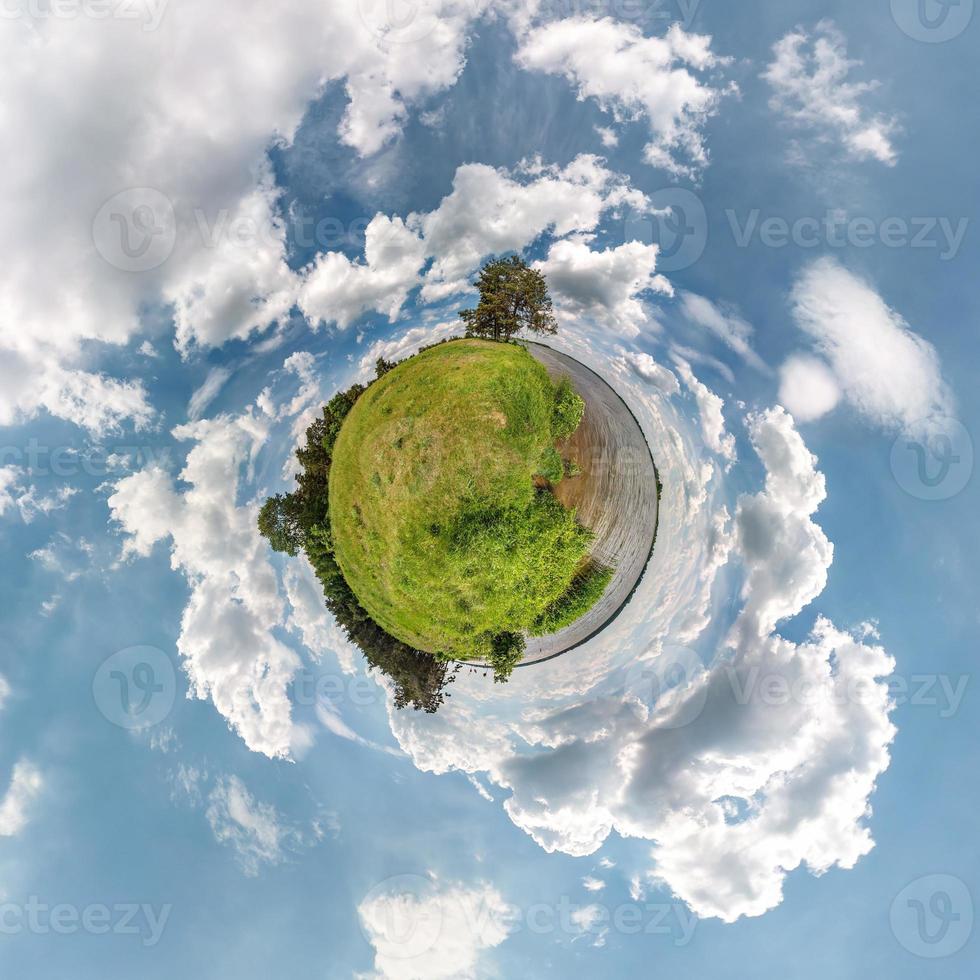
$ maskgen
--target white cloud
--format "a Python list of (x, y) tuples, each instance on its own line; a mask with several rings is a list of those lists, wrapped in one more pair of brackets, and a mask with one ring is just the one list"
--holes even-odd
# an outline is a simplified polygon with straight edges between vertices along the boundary
[(31, 762), (21, 759), (15, 764), (8, 787), (0, 802), (0, 836), (9, 837), (17, 835), (27, 824), (32, 806), (43, 788), (43, 779), (39, 770)]
[(861, 66), (861, 62), (847, 59), (846, 38), (831, 21), (820, 21), (811, 34), (801, 28), (791, 31), (773, 46), (774, 58), (763, 75), (773, 89), (770, 107), (795, 123), (809, 129), (822, 141), (838, 140), (853, 157), (860, 159), (874, 159), (893, 167), (898, 157), (891, 140), (898, 126), (893, 118), (868, 112), (862, 104), (864, 97), (878, 86), (877, 82), (847, 82), (851, 70)]
[(749, 432), (753, 446), (766, 468), (765, 491), (740, 498), (735, 520), (740, 556), (747, 573), (742, 592), (745, 603), (741, 615), (741, 623), (753, 622), (758, 635), (768, 634), (779, 621), (799, 612), (823, 590), (833, 555), (833, 546), (819, 527), (809, 519), (826, 496), (825, 478), (816, 468), (817, 460), (807, 449), (790, 416), (779, 406), (763, 414), (749, 417)]
[(849, 272), (833, 259), (821, 258), (806, 267), (796, 281), (792, 293), (792, 311), (797, 326), (812, 339), (817, 352), (826, 359), (844, 399), (870, 421), (889, 429), (915, 430), (926, 418), (953, 413), (953, 398), (942, 376), (939, 359), (933, 346), (911, 330), (905, 320), (886, 303), (869, 283)]
[(346, 669), (352, 669), (353, 651), (326, 613), (319, 587), (308, 568), (289, 566), (285, 576), (287, 607), (267, 544), (257, 530), (258, 500), (239, 501), (243, 484), (252, 478), (257, 455), (277, 423), (293, 419), (293, 430), (320, 398), (314, 356), (304, 350), (289, 355), (277, 377), (299, 379), (299, 390), (290, 398), (277, 398), (270, 386), (264, 389), (255, 403), (236, 416), (223, 415), (175, 427), (173, 437), (192, 444), (177, 480), (159, 465), (150, 465), (117, 481), (108, 500), (111, 517), (125, 535), (123, 557), (148, 556), (160, 541), (169, 541), (172, 567), (185, 575), (191, 590), (177, 643), (190, 684), (190, 696), (209, 699), (251, 750), (277, 758), (289, 758), (310, 745), (310, 731), (292, 721), (288, 688), (301, 664), (299, 656), (276, 636), (276, 627), (286, 626), (302, 639), (315, 659), (331, 648)]
[(95, 551), (94, 545), (83, 537), (73, 538), (64, 532), (58, 531), (46, 545), (31, 552), (27, 557), (37, 562), (47, 571), (58, 575), (66, 581), (70, 582), (78, 579), (90, 568)]
[[(74, 422), (99, 437), (120, 431), (123, 424), (129, 422), (138, 430), (149, 429), (155, 414), (148, 402), (145, 387), (141, 381), (120, 381), (99, 373), (66, 366), (57, 360), (61, 353), (49, 349), (17, 350), (7, 344), (4, 329), (4, 318), (0, 318), (0, 426), (13, 425), (44, 410), (54, 416)], [(0, 307), (4, 302), (2, 285), (0, 285)], [(41, 337), (52, 335), (49, 329), (41, 333)]]
[(9, 509), (13, 509), (16, 505), (17, 497), (17, 489), (20, 483), (22, 474), (21, 468), (14, 465), (8, 465), (0, 468), (0, 517)]
[(733, 310), (721, 308), (710, 300), (695, 293), (685, 291), (680, 294), (680, 310), (686, 318), (712, 332), (750, 365), (763, 372), (768, 372), (767, 367), (751, 346), (751, 338), (754, 332), (752, 326)]
[(284, 862), (291, 841), (295, 836), (295, 831), (283, 823), (282, 817), (274, 806), (256, 800), (237, 776), (231, 775), (217, 780), (207, 799), (206, 816), (215, 838), (218, 842), (232, 847), (245, 875), (256, 876), (263, 865), (275, 865)]
[[(472, 288), (468, 279), (487, 255), (523, 250), (545, 233), (558, 237), (595, 232), (602, 216), (627, 206), (638, 212), (650, 205), (644, 194), (631, 188), (627, 179), (609, 170), (598, 156), (581, 154), (563, 168), (545, 165), (539, 160), (524, 163), (510, 172), (479, 164), (465, 164), (456, 169), (452, 189), (432, 212), (390, 217), (377, 213), (366, 229), (365, 260), (353, 262), (340, 252), (323, 253), (305, 270), (298, 305), (312, 322), (332, 322), (343, 328), (364, 312), (375, 311), (395, 320), (410, 292), (419, 284), (424, 302), (439, 301)], [(651, 276), (657, 247), (631, 243), (594, 260), (608, 263), (612, 272), (626, 279), (609, 287), (621, 305), (629, 302), (631, 285), (635, 291), (646, 288), (669, 289), (662, 277)], [(423, 276), (422, 269), (431, 258), (432, 264)]]
[(609, 930), (608, 919), (608, 910), (597, 904), (574, 907), (569, 916), (572, 925), (582, 934), (590, 934), (592, 938), (592, 945), (598, 948), (604, 947)]
[(376, 310), (394, 320), (411, 289), (418, 284), (420, 271), (425, 261), (425, 246), (415, 231), (407, 228), (401, 217), (390, 218), (378, 213), (368, 224), (365, 234), (365, 262), (352, 262), (341, 252), (322, 253), (306, 272), (306, 276), (299, 293), (298, 303), (305, 315), (314, 325), (321, 321), (336, 323), (341, 329), (367, 310)]
[(825, 362), (815, 357), (804, 355), (793, 355), (786, 360), (780, 369), (779, 400), (797, 420), (803, 422), (812, 421), (823, 416), (835, 408), (841, 397), (840, 388), (834, 375)]
[(645, 151), (647, 161), (676, 175), (696, 176), (709, 162), (702, 131), (705, 121), (713, 114), (724, 91), (707, 82), (708, 71), (726, 63), (711, 52), (711, 37), (686, 33), (680, 25), (674, 23), (663, 37), (645, 37), (637, 26), (608, 18), (573, 17), (540, 25), (522, 39), (515, 59), (524, 69), (562, 75), (575, 86), (580, 99), (593, 98), (620, 123), (645, 118), (652, 138)]
[(667, 368), (660, 364), (649, 354), (645, 352), (635, 352), (621, 351), (621, 360), (637, 375), (646, 381), (652, 384), (668, 395), (678, 394), (680, 390), (680, 385), (675, 375)]
[(698, 407), (703, 439), (708, 448), (730, 461), (734, 461), (736, 456), (734, 436), (727, 432), (723, 412), (724, 401), (695, 377), (687, 361), (675, 354), (672, 358), (681, 378), (694, 395)]
[(437, 300), (470, 288), (466, 279), (487, 255), (521, 250), (547, 231), (558, 237), (595, 231), (603, 214), (626, 207), (641, 211), (650, 205), (644, 194), (631, 188), (627, 179), (610, 171), (599, 157), (582, 153), (564, 168), (545, 165), (539, 160), (524, 164), (511, 174), (482, 164), (468, 164), (457, 168), (452, 189), (435, 211), (417, 217), (414, 222), (424, 236), (428, 252), (435, 260), (426, 275), (422, 295), (423, 300)]
[[(370, 893), (359, 905), (358, 912), (365, 934), (375, 949), (374, 976), (391, 980), (470, 980), (477, 976), (482, 952), (500, 945), (511, 932), (510, 910), (498, 890), (487, 884), (472, 885), (432, 883), (428, 888), (420, 878), (416, 881), (424, 887), (399, 890), (399, 881), (396, 877), (390, 889), (380, 888)], [(411, 884), (416, 884), (415, 876), (404, 876), (412, 879)]]
[(639, 297), (646, 291), (669, 295), (674, 291), (663, 275), (655, 274), (658, 246), (631, 241), (614, 248), (593, 251), (582, 239), (558, 241), (551, 246), (546, 258), (534, 264), (545, 276), (559, 312), (575, 318), (595, 321), (627, 336), (636, 336), (650, 319)]
[(170, 539), (172, 568), (183, 571), (191, 586), (191, 595), (183, 615), (178, 645), (190, 683), (191, 695), (211, 700), (251, 749), (276, 757), (288, 757), (293, 733), (287, 687), (300, 664), (297, 655), (272, 634), (285, 615), (276, 575), (268, 559), (268, 547), (256, 529), (258, 504), (235, 505), (242, 467), (251, 457), (253, 444), (266, 436), (265, 422), (248, 412), (238, 417), (195, 422), (174, 430), (175, 438), (194, 442), (179, 478), (190, 487), (180, 492), (170, 474), (155, 466), (118, 480), (108, 502), (112, 517), (128, 535), (123, 550), (130, 555), (148, 555), (157, 541)]
[(595, 130), (600, 139), (603, 146), (607, 148), (613, 148), (618, 145), (619, 139), (617, 135), (613, 129), (606, 127), (595, 126)]
[(289, 628), (297, 633), (307, 650), (318, 660), (329, 654), (333, 654), (344, 672), (352, 675), (356, 670), (358, 650), (346, 637), (326, 608), (322, 588), (305, 556), (301, 556), (289, 563), (284, 570), (283, 579), (291, 609), (288, 621)]
[[(409, 44), (399, 44), (382, 20), (385, 3), (319, 4), (285, 0), (272, 11), (258, 0), (228, 3), (170, 0), (151, 31), (138, 18), (48, 17), (8, 22), (0, 35), (0, 55), (11, 100), (0, 121), (0, 138), (19, 149), (8, 159), (0, 203), (4, 218), (0, 242), (7, 259), (0, 291), (0, 426), (46, 411), (102, 434), (128, 423), (146, 427), (153, 418), (142, 383), (109, 378), (92, 365), (102, 345), (124, 345), (140, 333), (142, 312), (173, 304), (177, 345), (183, 352), (246, 336), (284, 318), (295, 296), (295, 278), (286, 265), (283, 229), (276, 219), (276, 191), (265, 155), (271, 143), (291, 140), (310, 101), (332, 80), (344, 83), (349, 101), (339, 136), (361, 154), (372, 153), (401, 130), (411, 104), (453, 84), (461, 68), (468, 30), (486, 4), (428, 0), (415, 11), (431, 26)], [(137, 249), (149, 239), (162, 263), (135, 272), (121, 247), (127, 230)], [(109, 201), (104, 228), (92, 222)], [(136, 222), (135, 203), (145, 205)]]
[(269, 165), (263, 160), (255, 176), (255, 186), (246, 190), (241, 198), (209, 220), (206, 214), (195, 215), (195, 226), (202, 248), (198, 261), (184, 266), (163, 286), (163, 297), (174, 305), (175, 345), (184, 354), (195, 345), (206, 348), (219, 346), (232, 339), (243, 339), (271, 324), (284, 322), (294, 302), (298, 280), (286, 263), (286, 228), (276, 212), (279, 194)]
[(603, 890), (605, 887), (605, 882), (592, 876), (587, 876), (582, 879), (582, 884), (585, 889), (590, 892), (597, 892)]
[(193, 393), (189, 401), (187, 411), (188, 418), (192, 420), (198, 420), (206, 409), (217, 396), (224, 385), (233, 374), (230, 368), (219, 366), (211, 369), (208, 373), (204, 381)]

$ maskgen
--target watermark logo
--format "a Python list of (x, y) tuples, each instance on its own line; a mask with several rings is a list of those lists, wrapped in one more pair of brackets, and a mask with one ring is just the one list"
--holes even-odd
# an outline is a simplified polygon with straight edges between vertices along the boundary
[(172, 709), (176, 695), (176, 673), (169, 657), (162, 650), (147, 646), (133, 646), (117, 652), (105, 660), (96, 673), (93, 683), (93, 694), (97, 707), (106, 719), (117, 726), (131, 730), (143, 730), (154, 726), (166, 719)]
[(136, 187), (119, 192), (104, 203), (95, 216), (92, 227), (93, 240), (97, 250), (110, 265), (125, 272), (144, 272), (159, 267), (171, 256), (176, 240), (176, 218), (172, 202), (163, 194), (154, 188)]
[(397, 959), (412, 959), (424, 954), (433, 948), (440, 939), (443, 923), (442, 901), (435, 899), (435, 889), (431, 880), (420, 875), (406, 874), (390, 878), (376, 886), (364, 898), (360, 907), (374, 910), (369, 924), (360, 918), (362, 932), (369, 943), (377, 945), (380, 939), (384, 942), (387, 955)]
[(969, 482), (973, 468), (974, 452), (972, 438), (962, 423), (952, 417), (938, 416), (919, 422), (913, 430), (922, 434), (916, 436), (902, 435), (895, 440), (891, 452), (891, 468), (897, 483), (911, 496), (924, 500), (943, 500), (951, 498), (961, 492)]
[(957, 877), (946, 874), (932, 874), (917, 879), (909, 884), (896, 896), (891, 905), (890, 920), (893, 933), (901, 945), (914, 955), (925, 958), (938, 958), (951, 956), (964, 947), (972, 932), (974, 911), (972, 897), (965, 883)]
[(436, 10), (437, 5), (431, 0), (358, 0), (358, 7), (361, 19), (370, 32), (387, 43), (416, 43), (428, 37), (435, 30), (441, 13), (446, 16), (476, 7), (476, 1), (446, 4), (444, 9)]
[(699, 260), (707, 245), (708, 233), (707, 217), (703, 203), (692, 191), (678, 187), (667, 187), (650, 195), (652, 207), (650, 212), (636, 212), (626, 218), (625, 241), (638, 240), (659, 246), (657, 269), (662, 272), (675, 272), (689, 267)]
[(891, 0), (891, 10), (894, 21), (905, 34), (914, 40), (929, 43), (941, 43), (959, 36), (970, 25), (973, 14), (974, 0)]
[(627, 672), (624, 693), (626, 703), (641, 722), (652, 722), (655, 729), (670, 729), (684, 727), (697, 719), (703, 710), (707, 697), (707, 686), (703, 681), (704, 666), (698, 655), (687, 647), (666, 643), (658, 656), (650, 660), (640, 661), (632, 665)]

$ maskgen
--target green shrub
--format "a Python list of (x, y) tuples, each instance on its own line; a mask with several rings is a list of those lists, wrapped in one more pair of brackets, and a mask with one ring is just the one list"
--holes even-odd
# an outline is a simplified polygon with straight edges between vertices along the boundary
[(575, 391), (567, 377), (562, 377), (556, 386), (552, 420), (552, 435), (557, 440), (563, 440), (569, 438), (577, 429), (583, 416), (585, 407), (584, 401)]
[(543, 614), (536, 620), (530, 631), (531, 635), (542, 635), (555, 632), (572, 623), (586, 612), (601, 598), (613, 574), (613, 569), (591, 561), (587, 565), (574, 579), (568, 590), (545, 610)]
[(525, 637), (520, 633), (512, 632), (503, 632), (492, 637), (490, 641), (490, 652), (486, 659), (489, 666), (493, 668), (495, 682), (503, 682), (508, 679), (516, 665), (520, 662), (526, 647)]
[(564, 474), (564, 465), (560, 454), (554, 447), (548, 446), (542, 455), (541, 461), (539, 465), (538, 475), (542, 476), (552, 485), (557, 484), (562, 478)]

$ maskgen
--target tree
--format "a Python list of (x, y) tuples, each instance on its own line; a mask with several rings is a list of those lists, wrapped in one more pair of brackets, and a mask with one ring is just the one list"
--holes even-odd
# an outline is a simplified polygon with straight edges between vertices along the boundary
[(376, 378), (379, 379), (396, 367), (398, 362), (386, 360), (383, 356), (376, 359)]
[(267, 499), (260, 511), (258, 519), (258, 528), (261, 534), (266, 537), (274, 550), (295, 557), (304, 544), (306, 532), (304, 525), (301, 500), (297, 494), (278, 494)]
[(493, 668), (495, 682), (505, 682), (510, 676), (514, 668), (522, 659), (526, 646), (526, 642), (523, 634), (512, 632), (502, 632), (493, 636), (491, 640), (491, 651), (487, 659), (487, 664)]
[(544, 277), (538, 270), (531, 268), (517, 255), (504, 259), (491, 260), (482, 267), (477, 282), (480, 298), (476, 309), (459, 311), (460, 318), (465, 322), (468, 334), (497, 341), (506, 341), (522, 330), (543, 334), (556, 334), (557, 322), (552, 311), (552, 304)]

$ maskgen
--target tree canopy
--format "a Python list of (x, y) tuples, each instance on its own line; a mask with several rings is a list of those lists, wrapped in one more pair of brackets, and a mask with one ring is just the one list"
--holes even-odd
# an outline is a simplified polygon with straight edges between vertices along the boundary
[(539, 334), (556, 334), (557, 326), (546, 282), (541, 272), (528, 266), (518, 255), (489, 261), (481, 269), (477, 282), (480, 297), (476, 308), (458, 311), (470, 335), (497, 341), (506, 341), (522, 330)]

